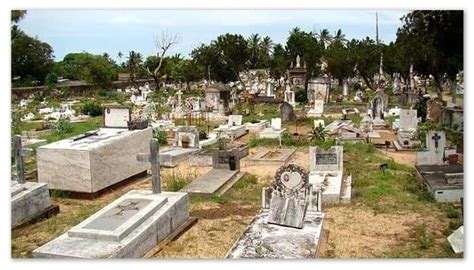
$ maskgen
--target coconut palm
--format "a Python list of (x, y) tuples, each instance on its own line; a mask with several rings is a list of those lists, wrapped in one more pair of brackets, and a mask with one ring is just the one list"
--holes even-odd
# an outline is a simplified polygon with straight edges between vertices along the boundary
[(341, 42), (342, 44), (346, 44), (348, 40), (346, 39), (346, 35), (342, 33), (342, 31), (343, 30), (339, 29), (335, 32), (335, 34), (333, 38), (333, 42)]
[(328, 29), (321, 29), (318, 34), (315, 31), (315, 35), (318, 40), (323, 44), (324, 48), (326, 48), (332, 42), (333, 38)]
[(11, 21), (15, 23), (17, 23), (21, 20), (26, 16), (27, 12), (26, 10), (12, 10), (11, 13)]
[(130, 76), (130, 80), (134, 83), (139, 69), (142, 62), (142, 55), (138, 52), (136, 52), (132, 50), (133, 51), (130, 51), (128, 56), (127, 67), (129, 71)]

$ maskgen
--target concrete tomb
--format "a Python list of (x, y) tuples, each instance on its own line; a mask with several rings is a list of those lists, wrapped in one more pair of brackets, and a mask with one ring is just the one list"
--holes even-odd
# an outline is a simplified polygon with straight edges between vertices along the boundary
[(373, 122), (373, 127), (376, 129), (382, 129), (386, 127), (386, 123), (384, 119), (385, 113), (385, 111), (387, 107), (387, 102), (388, 96), (383, 91), (379, 89), (375, 96), (370, 103), (369, 115), (371, 115)]
[(249, 133), (256, 133), (260, 132), (268, 125), (268, 121), (266, 120), (260, 120), (253, 122), (249, 122), (245, 123), (247, 129)]
[(282, 128), (282, 119), (280, 118), (275, 118), (271, 119), (271, 124), (265, 128), (260, 132), (259, 133), (259, 137), (262, 138), (271, 138), (275, 139), (276, 138), (281, 140), (281, 136), (286, 130), (286, 128)]
[(458, 202), (463, 196), (463, 165), (459, 164), (448, 164), (445, 162), (449, 159), (449, 155), (456, 155), (456, 150), (446, 148), (446, 140), (444, 131), (429, 131), (426, 135), (426, 140), (427, 150), (417, 152), (417, 163), (415, 167), (418, 178), (422, 180), (428, 191), (438, 202)]
[(47, 184), (31, 182), (26, 182), (25, 177), (23, 157), (33, 154), (31, 149), (22, 148), (21, 137), (17, 135), (18, 136), (14, 136), (14, 144), (16, 167), (15, 181), (11, 181), (11, 185), (10, 189), (11, 193), (11, 226), (14, 228), (40, 217), (55, 214), (59, 211), (59, 207), (51, 205), (49, 190)]
[(313, 258), (317, 256), (323, 230), (324, 215), (321, 211), (321, 199), (322, 195), (319, 189), (312, 186), (308, 180), (308, 172), (303, 168), (292, 163), (279, 168), (276, 173), (272, 185), (262, 190), (262, 208), (254, 219), (241, 236), (234, 244), (227, 254), (226, 258)]
[(414, 137), (417, 130), (418, 119), (416, 110), (401, 110), (399, 115), (400, 119), (397, 132), (397, 139), (393, 143), (397, 150), (408, 150), (412, 149), (421, 145), (420, 141), (415, 139)]
[[(83, 193), (95, 193), (145, 171), (147, 166), (136, 161), (134, 157), (139, 153), (148, 149), (148, 142), (152, 137), (152, 128), (128, 130), (127, 115), (126, 111), (111, 109), (109, 113), (105, 107), (105, 127), (46, 145), (40, 146), (37, 150), (38, 179), (40, 183), (47, 183), (50, 189), (69, 191)], [(107, 125), (120, 126), (120, 128), (112, 128)]]
[(460, 226), (459, 228), (450, 235), (449, 235), (447, 239), (451, 246), (453, 250), (456, 254), (463, 253), (464, 251), (464, 226)]
[(213, 164), (213, 169), (210, 171), (200, 176), (181, 190), (182, 192), (186, 192), (192, 194), (203, 194), (208, 195), (215, 194), (222, 195), (235, 183), (243, 177), (244, 173), (240, 171), (240, 150), (237, 148), (233, 148), (228, 150), (222, 150), (214, 149), (212, 158)]
[(142, 257), (170, 234), (180, 227), (189, 219), (188, 203), (188, 194), (179, 192), (161, 192), (158, 156), (158, 143), (156, 139), (151, 139), (149, 154), (138, 154), (134, 160), (151, 164), (153, 191), (133, 190), (127, 193), (57, 238), (49, 242), (33, 251), (33, 257), (40, 258), (138, 258)]
[(160, 164), (165, 167), (176, 167), (180, 162), (188, 159), (190, 155), (197, 152), (200, 148), (199, 135), (198, 130), (193, 126), (181, 126), (176, 128), (175, 135), (175, 141), (172, 147), (168, 147), (163, 149), (160, 153)]
[(315, 99), (314, 102), (313, 107), (307, 112), (307, 116), (310, 117), (320, 117), (323, 115), (324, 111), (324, 100), (320, 99)]
[(310, 163), (310, 168), (309, 181), (313, 186), (321, 189), (323, 196), (323, 202), (328, 203), (349, 203), (351, 199), (352, 183), (352, 176), (343, 176), (343, 146), (333, 146), (328, 150), (324, 150), (317, 147), (309, 147)]
[(228, 123), (220, 126), (213, 130), (232, 140), (234, 140), (243, 136), (247, 134), (246, 125), (242, 125), (242, 115), (230, 115), (228, 118)]

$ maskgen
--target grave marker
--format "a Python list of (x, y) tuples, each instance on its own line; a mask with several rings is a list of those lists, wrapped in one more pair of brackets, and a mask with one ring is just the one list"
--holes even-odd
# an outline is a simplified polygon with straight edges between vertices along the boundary
[(33, 150), (29, 148), (24, 148), (22, 147), (21, 136), (15, 134), (14, 139), (15, 158), (18, 183), (22, 184), (26, 182), (25, 177), (25, 173), (23, 157), (30, 156), (33, 154)]
[(161, 193), (160, 169), (158, 154), (159, 156), (159, 145), (157, 139), (152, 138), (150, 141), (150, 153), (148, 154), (138, 154), (137, 157), (137, 161), (142, 162), (151, 162), (152, 182), (152, 193), (157, 194)]

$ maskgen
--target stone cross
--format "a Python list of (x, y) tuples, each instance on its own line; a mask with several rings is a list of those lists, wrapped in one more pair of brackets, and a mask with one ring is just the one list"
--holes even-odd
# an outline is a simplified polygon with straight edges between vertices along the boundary
[(182, 94), (183, 94), (181, 90), (178, 90), (176, 93), (176, 94), (178, 98), (178, 102), (177, 100), (179, 106), (181, 103), (181, 98)]
[(435, 135), (430, 138), (433, 139), (435, 143), (435, 147), (437, 150), (438, 146), (438, 142), (441, 138), (442, 137), (437, 134), (439, 133), (435, 133)]
[(33, 154), (33, 150), (29, 148), (23, 148), (22, 145), (21, 138), (19, 135), (15, 135), (14, 138), (14, 145), (15, 155), (16, 167), (18, 182), (21, 184), (25, 183), (25, 171), (24, 166), (23, 157), (32, 155)]
[(150, 153), (148, 154), (142, 153), (144, 154), (138, 154), (137, 157), (137, 161), (142, 162), (150, 162), (151, 164), (152, 180), (152, 190), (153, 194), (157, 194), (161, 193), (160, 173), (159, 156), (159, 147), (158, 140), (154, 138), (150, 140)]

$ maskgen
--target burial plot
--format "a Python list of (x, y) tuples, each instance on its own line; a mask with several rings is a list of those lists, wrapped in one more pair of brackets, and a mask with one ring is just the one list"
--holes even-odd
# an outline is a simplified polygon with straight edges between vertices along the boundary
[(446, 149), (446, 139), (444, 131), (429, 131), (426, 135), (426, 143), (427, 149), (423, 151), (417, 152), (417, 164), (415, 167), (418, 178), (422, 180), (428, 191), (438, 202), (458, 202), (463, 196), (463, 165), (459, 164), (447, 164), (448, 156), (456, 154), (456, 149)]
[(47, 183), (51, 189), (90, 194), (96, 194), (100, 191), (131, 177), (146, 171), (147, 166), (136, 161), (134, 157), (139, 153), (148, 150), (148, 142), (152, 137), (152, 128), (128, 130), (128, 123), (127, 112), (121, 108), (116, 110), (105, 108), (104, 117), (104, 127), (94, 131), (87, 132), (83, 134), (55, 142), (38, 148), (37, 155), (38, 179), (40, 183)]
[(307, 116), (310, 117), (320, 117), (323, 115), (324, 111), (324, 100), (320, 99), (315, 99), (314, 102), (313, 107), (307, 112)]
[(243, 136), (247, 133), (246, 126), (242, 124), (242, 115), (230, 115), (228, 119), (228, 123), (224, 125), (221, 125), (217, 128), (213, 130), (218, 133), (219, 133), (228, 138), (232, 140), (232, 141)]
[(176, 167), (180, 162), (188, 159), (192, 154), (200, 150), (199, 134), (197, 130), (194, 126), (181, 126), (176, 129), (175, 135), (175, 139), (173, 147), (164, 149), (160, 154), (160, 162), (162, 166), (167, 167)]
[(384, 113), (386, 109), (387, 103), (387, 95), (382, 91), (378, 91), (375, 96), (370, 103), (370, 114), (372, 118), (373, 124), (373, 128), (376, 129), (382, 129), (386, 127), (386, 123), (384, 119)]
[(156, 139), (150, 139), (150, 149), (147, 154), (139, 154), (135, 157), (136, 161), (151, 164), (153, 191), (133, 190), (124, 195), (60, 236), (33, 251), (33, 257), (40, 258), (141, 258), (150, 250), (169, 235), (184, 225), (189, 218), (188, 205), (188, 194), (180, 192), (161, 192), (158, 156), (158, 143)]
[(334, 146), (327, 150), (316, 147), (309, 147), (310, 163), (309, 183), (322, 190), (323, 197), (323, 202), (328, 203), (349, 203), (351, 199), (352, 186), (352, 176), (343, 176), (343, 146)]
[(308, 183), (308, 172), (303, 168), (293, 164), (289, 164), (279, 168), (276, 173), (271, 187), (262, 189), (262, 208), (244, 232), (231, 248), (225, 257), (230, 258), (313, 258), (317, 256), (323, 227), (324, 215), (321, 211), (321, 192)]
[[(217, 149), (203, 149), (198, 152), (197, 152), (190, 156), (189, 161), (190, 165), (193, 166), (211, 166), (213, 165), (214, 155), (214, 151)], [(229, 150), (227, 150), (228, 153), (232, 153), (232, 148), (237, 148), (240, 159), (241, 159), (249, 155), (249, 147), (247, 144), (239, 143), (235, 144), (231, 145), (227, 145), (227, 146)]]
[(420, 141), (415, 139), (415, 134), (417, 130), (417, 122), (418, 124), (417, 111), (415, 110), (401, 110), (399, 116), (400, 118), (397, 133), (397, 140), (393, 141), (393, 143), (398, 151), (408, 150), (412, 150), (417, 147), (421, 145)]
[(295, 154), (296, 150), (294, 149), (288, 149), (281, 148), (277, 149), (263, 149), (248, 157), (245, 165), (250, 166), (273, 165), (286, 165), (290, 161), (291, 157)]
[(13, 182), (12, 180), (10, 189), (11, 193), (11, 224), (12, 228), (15, 228), (39, 218), (53, 215), (59, 213), (59, 206), (51, 204), (49, 190), (47, 184), (43, 183), (26, 182), (25, 177), (24, 164), (23, 157), (30, 155), (34, 152), (30, 149), (26, 149), (22, 147), (21, 141), (21, 137), (17, 135), (18, 136), (14, 136), (14, 148), (16, 167), (16, 178)]
[(228, 150), (220, 150), (216, 149), (214, 150), (212, 159), (213, 163), (213, 169), (210, 171), (196, 178), (196, 179), (181, 190), (182, 192), (186, 192), (192, 194), (199, 194), (210, 195), (215, 194), (222, 195), (236, 182), (241, 179), (244, 173), (240, 171), (240, 162), (239, 149), (235, 148)]
[(280, 118), (273, 118), (270, 125), (259, 132), (259, 137), (262, 138), (268, 138), (277, 139), (281, 140), (281, 136), (286, 130), (286, 128), (282, 128), (282, 119)]
[(267, 120), (259, 120), (255, 122), (249, 122), (245, 123), (247, 129), (249, 133), (258, 133), (262, 131), (267, 126), (268, 122)]

